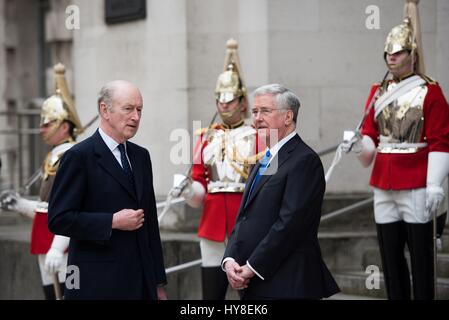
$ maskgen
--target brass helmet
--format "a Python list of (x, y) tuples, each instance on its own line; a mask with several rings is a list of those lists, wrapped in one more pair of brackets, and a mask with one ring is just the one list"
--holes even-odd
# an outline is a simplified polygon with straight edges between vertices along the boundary
[(82, 126), (78, 115), (74, 105), (73, 99), (72, 99), (68, 89), (65, 77), (65, 67), (60, 63), (54, 66), (56, 89), (55, 94), (46, 99), (43, 103), (42, 108), (40, 126), (51, 124), (51, 128), (43, 137), (46, 142), (54, 135), (64, 121), (70, 121), (74, 126), (74, 135), (76, 136), (82, 132)]
[(417, 53), (417, 60), (414, 69), (415, 73), (424, 74), (425, 71), (424, 66), (423, 54), (421, 40), (421, 35), (419, 15), (417, 4), (418, 4), (419, 0), (406, 0), (404, 8), (404, 19), (402, 23), (392, 28), (387, 37), (385, 42), (384, 53), (384, 60), (387, 54), (394, 54), (401, 51), (406, 50), (413, 54)]
[(216, 86), (215, 92), (216, 100), (217, 102), (226, 103), (231, 101), (239, 97), (246, 96), (246, 88), (244, 84), (242, 72), (241, 71), (239, 59), (237, 51), (238, 46), (237, 41), (233, 39), (229, 39), (227, 42), (227, 47), (224, 65), (224, 72), (219, 75)]
[(392, 28), (392, 29), (388, 35), (385, 44), (384, 52), (389, 54), (393, 54), (405, 50), (412, 51), (416, 50), (417, 46), (415, 40), (413, 36), (413, 31), (412, 27), (410, 23), (410, 20), (407, 16), (402, 23)]

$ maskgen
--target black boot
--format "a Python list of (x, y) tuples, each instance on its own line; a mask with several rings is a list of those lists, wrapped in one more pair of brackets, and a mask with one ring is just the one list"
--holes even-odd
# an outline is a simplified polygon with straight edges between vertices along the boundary
[[(45, 294), (45, 300), (56, 300), (56, 296), (55, 292), (54, 287), (53, 285), (47, 285), (43, 286), (44, 296)], [(60, 291), (62, 295), (64, 294), (65, 284), (66, 283), (59, 283), (60, 289)]]
[(411, 300), (410, 277), (408, 266), (404, 254), (406, 239), (406, 235), (405, 226), (403, 221), (398, 221), (398, 222), (383, 224), (376, 224), (382, 262), (384, 277), (388, 298), (391, 300)]
[(442, 235), (443, 234), (446, 223), (447, 215), (447, 211), (437, 217), (437, 236), (439, 239)]
[(414, 300), (434, 300), (433, 257), (433, 221), (424, 224), (406, 223), (407, 231), (407, 243), (410, 251), (413, 286)]
[(219, 267), (201, 267), (202, 275), (202, 288), (203, 300), (224, 300), (225, 298), (228, 285), (228, 281), (225, 272)]

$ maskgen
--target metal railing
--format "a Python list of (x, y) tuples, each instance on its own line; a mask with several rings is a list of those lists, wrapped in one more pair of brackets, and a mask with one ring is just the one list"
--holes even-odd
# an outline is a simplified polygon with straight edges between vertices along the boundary
[(165, 269), (166, 274), (174, 273), (177, 272), (182, 271), (186, 269), (194, 267), (201, 264), (202, 260), (200, 259), (198, 259), (196, 260), (178, 265), (168, 268)]
[[(25, 169), (25, 148), (27, 145), (31, 155), (28, 159), (27, 167), (29, 172), (33, 172), (41, 165), (39, 160), (43, 157), (43, 144), (38, 136), (40, 131), (38, 127), (41, 109), (39, 108), (43, 100), (39, 98), (31, 101), (28, 105), (28, 109), (8, 110), (4, 110), (0, 111), (0, 117), (7, 117), (7, 122), (11, 128), (4, 128), (0, 129), (0, 135), (5, 136), (16, 136), (15, 147), (8, 146), (8, 148), (1, 150), (1, 154), (6, 154), (9, 163), (4, 163), (2, 167), (9, 166), (9, 183), (2, 184), (9, 184), (9, 188), (13, 188), (16, 184), (21, 185), (26, 177), (27, 173)], [(17, 168), (18, 181), (15, 180), (16, 168)]]
[[(360, 201), (322, 216), (320, 222), (325, 221), (330, 219), (334, 219), (339, 216), (364, 208), (370, 205), (373, 201), (373, 196), (368, 198)], [(198, 259), (193, 261), (174, 266), (166, 269), (166, 274), (172, 273), (179, 272), (184, 270), (190, 268), (200, 265), (202, 260)], [(331, 153), (335, 151), (339, 145), (338, 144), (322, 150), (316, 153), (321, 157)], [(158, 208), (163, 208), (166, 204), (165, 200), (164, 202), (159, 202), (157, 205)], [(178, 198), (171, 203), (179, 203), (183, 202), (183, 198)]]
[(361, 209), (366, 207), (372, 204), (374, 197), (370, 197), (368, 198), (350, 205), (340, 209), (336, 210), (321, 217), (320, 221), (322, 222), (331, 219), (333, 219), (341, 215), (355, 211), (358, 209)]
[(317, 152), (317, 154), (321, 157), (330, 153), (336, 151), (337, 147), (338, 149), (339, 144), (336, 144), (336, 145), (329, 147)]

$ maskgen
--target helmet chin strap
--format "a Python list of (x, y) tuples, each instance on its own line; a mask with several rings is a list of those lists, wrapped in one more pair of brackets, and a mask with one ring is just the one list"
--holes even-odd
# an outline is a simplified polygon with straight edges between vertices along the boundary
[(232, 111), (228, 112), (221, 112), (218, 108), (218, 111), (223, 121), (225, 122), (234, 116), (237, 112), (241, 113), (241, 108), (240, 103), (237, 108)]
[[(404, 77), (413, 73), (414, 73), (414, 65), (412, 57), (412, 53), (410, 53), (408, 57), (405, 59), (399, 64), (398, 63), (394, 69), (390, 69), (389, 67), (390, 72), (395, 76), (393, 77), (401, 79)], [(399, 76), (396, 76), (395, 74), (395, 70), (398, 70), (402, 68), (410, 63), (411, 68), (410, 72), (408, 72)]]
[(63, 122), (62, 121), (58, 121), (54, 123), (48, 133), (43, 136), (43, 140), (48, 144), (50, 144), (51, 139), (55, 136), (61, 126)]

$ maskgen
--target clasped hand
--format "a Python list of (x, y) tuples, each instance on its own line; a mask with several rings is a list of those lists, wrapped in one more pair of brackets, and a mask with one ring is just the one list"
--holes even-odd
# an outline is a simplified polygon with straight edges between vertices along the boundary
[(250, 280), (255, 274), (247, 265), (241, 266), (235, 261), (226, 261), (225, 266), (226, 274), (231, 287), (237, 290), (241, 290), (247, 288)]

